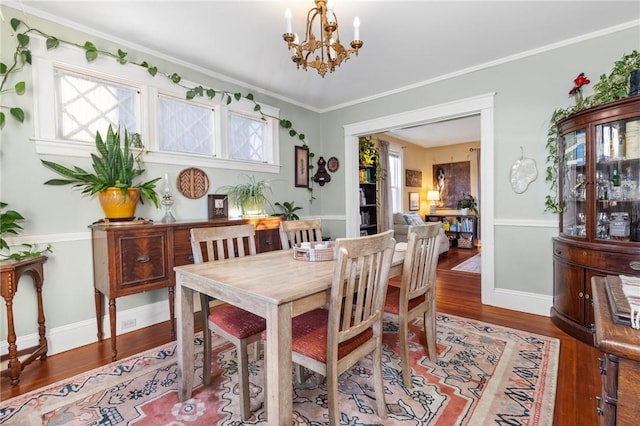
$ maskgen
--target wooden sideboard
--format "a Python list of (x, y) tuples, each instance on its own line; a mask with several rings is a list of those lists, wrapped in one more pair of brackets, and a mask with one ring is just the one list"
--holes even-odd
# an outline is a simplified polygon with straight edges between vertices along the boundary
[(104, 299), (108, 299), (112, 353), (112, 360), (117, 360), (116, 331), (116, 298), (162, 288), (168, 288), (171, 325), (171, 337), (175, 340), (175, 276), (173, 267), (193, 263), (189, 229), (199, 227), (228, 226), (251, 223), (255, 226), (257, 252), (265, 252), (280, 249), (279, 225), (281, 217), (266, 217), (253, 219), (218, 219), (214, 220), (167, 223), (128, 224), (124, 223), (98, 223), (91, 225), (92, 239), (96, 315), (99, 341), (103, 340), (103, 314)]
[(638, 418), (640, 411), (640, 332), (628, 326), (617, 324), (613, 318), (605, 285), (605, 277), (592, 277), (591, 281), (595, 322), (594, 346), (605, 353), (601, 359), (599, 369), (602, 376), (602, 394), (597, 397), (597, 409), (600, 416), (602, 425), (627, 425), (638, 424)]

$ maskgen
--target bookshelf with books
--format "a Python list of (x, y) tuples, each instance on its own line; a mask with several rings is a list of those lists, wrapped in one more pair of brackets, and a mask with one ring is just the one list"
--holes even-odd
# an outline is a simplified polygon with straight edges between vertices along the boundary
[(444, 227), (445, 233), (448, 236), (450, 247), (466, 248), (470, 249), (475, 247), (477, 238), (477, 216), (473, 215), (461, 215), (452, 214), (448, 215), (425, 215), (425, 222), (442, 222)]
[(360, 203), (360, 235), (372, 235), (378, 233), (377, 224), (377, 195), (376, 172), (375, 166), (368, 166), (359, 168), (359, 181)]

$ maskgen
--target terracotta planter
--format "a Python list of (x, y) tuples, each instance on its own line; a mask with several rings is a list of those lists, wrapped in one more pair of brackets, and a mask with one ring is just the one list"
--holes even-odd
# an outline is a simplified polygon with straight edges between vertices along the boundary
[(100, 203), (107, 219), (113, 219), (120, 220), (133, 219), (135, 216), (135, 211), (140, 197), (139, 188), (128, 188), (125, 197), (119, 188), (111, 187), (106, 189), (98, 194)]

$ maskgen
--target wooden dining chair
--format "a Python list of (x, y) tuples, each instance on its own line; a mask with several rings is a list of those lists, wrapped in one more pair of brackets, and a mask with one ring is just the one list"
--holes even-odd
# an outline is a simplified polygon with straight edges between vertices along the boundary
[(339, 425), (340, 409), (338, 405), (338, 378), (340, 374), (371, 353), (373, 361), (374, 381), (378, 416), (385, 420), (387, 415), (382, 376), (382, 321), (383, 307), (395, 243), (392, 230), (383, 233), (365, 237), (336, 239), (336, 257), (329, 305), (328, 309), (316, 309), (292, 318), (292, 362), (325, 376), (327, 383), (330, 425)]
[(322, 242), (321, 227), (321, 219), (304, 219), (303, 220), (281, 221), (280, 224), (280, 234), (282, 249), (291, 249), (295, 244), (303, 242)]
[[(211, 381), (211, 354), (212, 346), (210, 330), (224, 337), (235, 345), (237, 353), (237, 361), (240, 403), (242, 419), (247, 420), (250, 414), (250, 398), (248, 362), (248, 344), (261, 341), (261, 333), (267, 328), (265, 319), (252, 313), (232, 305), (218, 302), (211, 310), (210, 305), (211, 298), (204, 293), (200, 293), (204, 322), (203, 330), (204, 350), (203, 383), (208, 386)], [(199, 264), (205, 262), (203, 245), (206, 249), (206, 261), (211, 262), (226, 259), (256, 254), (255, 231), (253, 224), (191, 229), (191, 243), (194, 263)]]
[(397, 321), (399, 329), (399, 341), (403, 381), (408, 388), (412, 388), (411, 371), (408, 346), (409, 336), (409, 323), (414, 319), (422, 316), (424, 321), (424, 330), (428, 354), (431, 361), (435, 363), (437, 359), (436, 344), (436, 272), (442, 235), (440, 231), (441, 223), (431, 223), (410, 226), (408, 230), (406, 252), (403, 267), (400, 287), (392, 285), (388, 286), (384, 310), (384, 318)]

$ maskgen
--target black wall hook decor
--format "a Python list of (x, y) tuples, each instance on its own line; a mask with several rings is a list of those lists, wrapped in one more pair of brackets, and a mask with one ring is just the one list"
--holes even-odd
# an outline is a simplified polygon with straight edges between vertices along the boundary
[(321, 186), (331, 181), (331, 175), (327, 172), (326, 167), (326, 163), (325, 159), (321, 156), (318, 161), (318, 169), (316, 173), (313, 178), (313, 181), (317, 183)]

